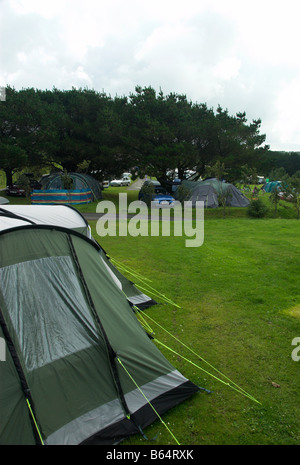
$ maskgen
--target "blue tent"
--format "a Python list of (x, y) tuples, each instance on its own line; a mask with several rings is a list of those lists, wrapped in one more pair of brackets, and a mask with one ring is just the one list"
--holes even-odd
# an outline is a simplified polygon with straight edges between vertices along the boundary
[[(67, 174), (73, 181), (72, 191), (87, 189), (91, 191), (93, 196), (93, 201), (100, 199), (102, 199), (102, 195), (100, 183), (95, 179), (91, 176), (83, 173), (71, 172)], [(41, 181), (42, 186), (42, 190), (62, 190), (64, 189), (62, 177), (63, 172), (58, 172), (43, 177)]]
[(275, 189), (279, 189), (281, 186), (281, 181), (273, 181), (266, 183), (266, 184), (264, 188), (265, 192), (269, 192), (269, 193), (274, 191)]

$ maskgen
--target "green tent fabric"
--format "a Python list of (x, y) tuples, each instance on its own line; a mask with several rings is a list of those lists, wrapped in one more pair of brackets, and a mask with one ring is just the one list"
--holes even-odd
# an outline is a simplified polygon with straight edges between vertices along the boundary
[(200, 182), (183, 181), (182, 183), (189, 191), (187, 199), (192, 202), (192, 206), (194, 207), (196, 206), (196, 202), (203, 201), (205, 208), (216, 208), (219, 206), (218, 195), (216, 191), (213, 187), (209, 185), (205, 185)]
[(160, 415), (196, 392), (200, 389), (174, 368), (156, 347), (140, 324), (122, 289), (117, 285), (104, 260), (99, 260), (100, 246), (94, 241), (75, 231), (57, 226), (30, 224), (0, 231), (0, 336), (6, 343), (6, 361), (0, 364), (0, 445), (27, 445), (43, 443), (49, 445), (104, 444), (116, 444), (129, 435), (138, 433), (158, 417), (138, 388), (136, 383)]
[[(85, 219), (78, 210), (71, 206), (63, 205), (1, 205), (0, 210), (0, 230), (8, 229), (30, 224), (40, 224), (58, 226), (68, 228), (85, 235), (93, 240), (90, 227)], [(106, 265), (108, 270), (118, 286), (126, 295), (130, 303), (137, 306), (141, 310), (156, 304), (156, 302), (137, 288), (132, 281), (130, 281), (115, 268), (104, 250), (100, 246), (99, 251), (99, 255)]]
[(265, 192), (269, 192), (268, 193), (272, 192), (276, 189), (279, 189), (281, 186), (281, 181), (272, 181), (267, 183), (266, 183), (264, 187)]
[(230, 183), (225, 182), (221, 182), (216, 179), (208, 179), (203, 181), (203, 184), (213, 187), (218, 194), (222, 194), (227, 193), (226, 205), (234, 207), (247, 207), (250, 203), (249, 199), (238, 189), (234, 185)]
[(196, 201), (204, 201), (204, 206), (207, 208), (215, 208), (219, 206), (218, 195), (225, 193), (227, 194), (226, 205), (234, 207), (247, 207), (250, 203), (249, 199), (232, 184), (224, 182), (221, 182), (214, 178), (212, 178), (202, 181), (187, 181), (189, 180), (182, 181), (182, 186), (188, 191), (187, 200), (192, 201), (194, 207)]

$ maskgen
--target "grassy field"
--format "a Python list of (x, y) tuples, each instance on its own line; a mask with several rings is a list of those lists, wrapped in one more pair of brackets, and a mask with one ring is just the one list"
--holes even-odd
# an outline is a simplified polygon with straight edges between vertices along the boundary
[[(299, 405), (300, 363), (292, 360), (292, 340), (300, 335), (300, 222), (295, 219), (296, 213), (290, 204), (281, 201), (278, 210), (278, 218), (273, 219), (274, 210), (265, 194), (264, 200), (270, 209), (267, 219), (253, 219), (247, 218), (245, 209), (230, 208), (224, 220), (222, 209), (205, 211), (205, 242), (200, 248), (185, 248), (185, 237), (110, 237), (97, 237), (96, 223), (92, 221), (93, 232), (105, 250), (113, 257), (150, 280), (150, 285), (173, 300), (180, 308), (168, 304), (156, 296), (160, 304), (147, 310), (147, 314), (160, 325), (257, 399), (260, 403), (252, 401), (168, 350), (158, 345), (167, 358), (186, 376), (201, 387), (211, 390), (211, 394), (202, 392), (164, 415), (164, 420), (181, 444), (229, 445), (234, 444), (300, 444), (300, 409)], [(221, 376), (154, 323), (147, 320), (155, 331), (157, 339), (183, 356), (222, 380)], [(145, 432), (150, 437), (156, 437), (155, 444), (175, 444), (173, 439), (163, 425), (158, 421)], [(148, 444), (143, 438), (138, 436), (126, 441), (126, 444)], [(132, 275), (127, 276), (139, 284)]]
[[(210, 395), (203, 392), (169, 412), (163, 417), (181, 444), (300, 444), (300, 410), (299, 403), (300, 363), (292, 360), (292, 340), (300, 334), (300, 294), (299, 285), (300, 263), (300, 223), (296, 220), (257, 220), (230, 218), (217, 221), (212, 219), (205, 220), (205, 242), (200, 248), (186, 248), (182, 237), (123, 237), (121, 242), (118, 237), (97, 238), (108, 254), (152, 281), (150, 285), (173, 300), (180, 308), (165, 303), (158, 297), (160, 304), (147, 310), (149, 316), (190, 347), (258, 400), (259, 404), (243, 396), (167, 350), (161, 349), (176, 368), (198, 385), (213, 391)], [(159, 340), (210, 372), (220, 376), (158, 327), (150, 322)], [(150, 438), (159, 433), (156, 444), (175, 444), (162, 424), (158, 422), (146, 432)], [(148, 443), (136, 436), (125, 444), (141, 444)], [(96, 236), (95, 223), (92, 230)]]
[[(194, 383), (211, 391), (210, 395), (203, 390), (162, 417), (181, 445), (300, 445), (300, 408), (299, 404), (300, 364), (292, 359), (293, 339), (300, 336), (300, 221), (295, 219), (295, 213), (290, 205), (282, 202), (275, 220), (271, 209), (267, 219), (251, 219), (246, 216), (245, 209), (230, 209), (226, 218), (222, 217), (221, 209), (205, 211), (204, 244), (197, 248), (186, 248), (184, 237), (98, 237), (95, 220), (90, 222), (95, 237), (110, 256), (149, 279), (148, 284), (174, 301), (178, 306), (170, 305), (150, 291), (159, 304), (147, 310), (146, 314), (170, 333), (165, 332), (153, 321), (148, 321), (155, 332), (156, 338), (183, 356), (219, 378), (225, 379), (177, 341), (181, 341), (253, 396), (259, 403), (244, 396), (160, 345), (160, 349), (176, 368)], [(158, 419), (154, 424), (145, 430), (149, 438), (156, 438), (154, 442), (147, 441), (141, 436), (135, 436), (125, 441), (125, 445), (175, 445), (174, 439)], [(108, 190), (105, 195), (112, 200), (117, 190)], [(95, 206), (79, 207), (83, 211), (95, 211)], [(129, 278), (144, 287), (145, 283), (140, 282), (132, 275), (128, 274)]]

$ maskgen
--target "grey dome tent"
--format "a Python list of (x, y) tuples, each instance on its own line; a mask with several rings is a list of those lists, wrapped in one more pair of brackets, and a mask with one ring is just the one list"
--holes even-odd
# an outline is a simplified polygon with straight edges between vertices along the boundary
[[(91, 176), (87, 174), (74, 172), (71, 172), (67, 175), (72, 179), (73, 183), (72, 189), (77, 190), (86, 189), (90, 189), (92, 192), (94, 200), (98, 200), (102, 198), (102, 193), (100, 183), (95, 179)], [(62, 173), (52, 173), (52, 174), (44, 176), (40, 181), (43, 190), (55, 190), (64, 189), (62, 178)]]
[(227, 200), (227, 205), (229, 205), (233, 207), (246, 207), (250, 204), (250, 200), (235, 186), (231, 183), (229, 186), (229, 194), (230, 194)]
[(197, 183), (196, 182), (196, 186), (190, 191), (190, 196), (189, 194), (188, 200), (192, 201), (192, 206), (195, 207), (196, 203), (196, 201), (203, 201), (204, 203), (204, 207), (207, 208), (214, 208), (218, 207), (218, 197), (217, 193), (213, 187), (209, 185), (204, 185)]
[[(138, 433), (163, 413), (192, 395), (200, 389), (174, 368), (156, 347), (139, 322), (134, 311), (123, 291), (117, 284), (101, 256), (101, 247), (91, 238), (73, 229), (54, 224), (54, 217), (58, 207), (51, 206), (53, 213), (48, 224), (29, 217), (29, 210), (26, 218), (19, 213), (1, 208), (0, 221), (0, 339), (6, 343), (5, 363), (0, 363), (0, 445), (23, 445), (44, 444), (49, 445), (116, 444), (129, 435)], [(62, 207), (66, 213), (69, 207)]]
[[(204, 206), (207, 208), (215, 208), (219, 206), (218, 194), (227, 193), (226, 205), (234, 207), (247, 207), (250, 202), (245, 195), (236, 188), (233, 184), (221, 182), (214, 178), (213, 178), (202, 181), (182, 181), (182, 185), (187, 191), (186, 200), (192, 201), (192, 205), (195, 206), (195, 201), (204, 201)], [(178, 188), (175, 195), (178, 196)]]
[(227, 193), (226, 205), (234, 207), (247, 207), (250, 202), (248, 198), (238, 189), (234, 185), (230, 183), (220, 181), (214, 178), (213, 178), (202, 181), (203, 185), (208, 185), (214, 188), (217, 194), (222, 194)]

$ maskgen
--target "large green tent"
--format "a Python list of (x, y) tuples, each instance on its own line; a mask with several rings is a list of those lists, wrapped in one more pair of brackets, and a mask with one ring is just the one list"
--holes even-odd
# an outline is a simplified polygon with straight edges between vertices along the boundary
[[(0, 210), (0, 230), (8, 229), (31, 224), (49, 225), (58, 226), (74, 230), (84, 235), (93, 240), (90, 227), (86, 220), (78, 210), (68, 205), (1, 205)], [(137, 288), (132, 281), (128, 280), (112, 263), (103, 248), (99, 247), (99, 257), (104, 263), (116, 284), (126, 295), (131, 305), (135, 305), (142, 310), (156, 304), (155, 301)]]
[(14, 227), (0, 227), (0, 338), (6, 344), (5, 359), (0, 362), (0, 444), (8, 445), (21, 444), (73, 445), (80, 444), (116, 444), (129, 435), (138, 433), (157, 418), (157, 413), (161, 414), (199, 390), (196, 386), (173, 367), (156, 347), (137, 319), (134, 308), (101, 257), (101, 247), (91, 238), (75, 230), (53, 224), (40, 224), (30, 221), (20, 226), (20, 215), (10, 214), (10, 220), (19, 223)]

